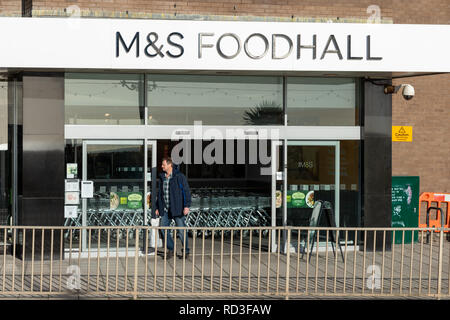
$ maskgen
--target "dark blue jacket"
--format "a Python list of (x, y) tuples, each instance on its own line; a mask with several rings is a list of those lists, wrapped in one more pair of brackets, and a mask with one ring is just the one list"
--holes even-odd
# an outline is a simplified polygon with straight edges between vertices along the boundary
[[(191, 196), (189, 186), (186, 177), (180, 172), (175, 165), (172, 172), (172, 177), (169, 183), (169, 192), (170, 210), (172, 214), (172, 217), (176, 217), (183, 216), (183, 209), (186, 207), (190, 208), (191, 204)], [(164, 210), (165, 204), (163, 187), (163, 183), (166, 178), (166, 173), (164, 172), (159, 175), (159, 188), (157, 197), (156, 202), (156, 209), (158, 209), (160, 217), (165, 214)]]

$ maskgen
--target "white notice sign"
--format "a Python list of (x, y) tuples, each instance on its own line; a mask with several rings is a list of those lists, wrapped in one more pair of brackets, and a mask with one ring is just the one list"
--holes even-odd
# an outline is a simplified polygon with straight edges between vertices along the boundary
[(65, 206), (64, 215), (65, 218), (69, 218), (76, 219), (78, 215), (77, 210), (78, 207), (76, 206)]
[(79, 180), (77, 179), (66, 179), (65, 182), (65, 191), (67, 192), (72, 191), (76, 191), (76, 192), (80, 191), (79, 188)]
[(276, 172), (276, 180), (283, 180), (283, 172)]
[(75, 191), (71, 191), (69, 192), (65, 192), (65, 204), (69, 204), (73, 205), (75, 204), (79, 204), (79, 192)]
[(82, 181), (81, 193), (81, 197), (84, 198), (93, 198), (94, 188), (94, 186), (93, 181)]
[(66, 167), (67, 175), (67, 179), (73, 179), (77, 178), (77, 173), (78, 175), (77, 168), (77, 163), (67, 163)]

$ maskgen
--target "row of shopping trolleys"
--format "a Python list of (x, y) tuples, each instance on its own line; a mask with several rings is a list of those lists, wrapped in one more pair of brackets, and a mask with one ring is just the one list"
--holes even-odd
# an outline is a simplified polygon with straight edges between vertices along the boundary
[[(232, 197), (228, 196), (208, 197), (201, 197), (194, 194), (191, 199), (191, 208), (186, 220), (187, 227), (212, 227), (221, 228), (270, 226), (271, 222), (270, 211), (270, 197), (260, 197), (256, 196), (248, 197)], [(101, 209), (99, 208), (86, 210), (87, 226), (126, 226), (143, 225), (143, 210), (117, 210)], [(80, 211), (78, 217), (66, 219), (65, 226), (70, 227), (82, 227), (82, 216)], [(206, 231), (207, 236), (211, 235), (211, 231)], [(228, 236), (231, 231), (224, 231)], [(173, 220), (171, 226), (175, 225)]]
[[(143, 210), (121, 210), (99, 209), (89, 209), (86, 213), (86, 225), (89, 226), (134, 226), (143, 225)], [(82, 214), (79, 210), (77, 218), (66, 218), (65, 223), (65, 227), (82, 227)]]
[(223, 228), (242, 227), (265, 226), (269, 226), (271, 221), (269, 213), (270, 203), (270, 197), (260, 197), (256, 196), (250, 197), (236, 197), (230, 196), (208, 197), (197, 197), (193, 196), (191, 202), (191, 208), (190, 213), (187, 217), (186, 224), (189, 227), (216, 227)]

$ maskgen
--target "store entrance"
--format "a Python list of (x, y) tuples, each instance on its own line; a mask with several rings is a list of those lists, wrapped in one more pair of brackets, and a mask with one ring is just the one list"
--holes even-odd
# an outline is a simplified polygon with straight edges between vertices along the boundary
[[(155, 209), (153, 205), (156, 201), (157, 179), (162, 158), (170, 155), (181, 172), (187, 177), (192, 197), (191, 211), (186, 222), (188, 227), (258, 227), (275, 225), (275, 201), (271, 201), (271, 179), (279, 165), (274, 156), (280, 157), (281, 148), (272, 141), (257, 142), (257, 149), (253, 150), (252, 142), (241, 140), (224, 140), (222, 154), (227, 157), (220, 161), (220, 148), (213, 155), (215, 162), (210, 163), (207, 156), (209, 141), (185, 140), (186, 148), (181, 150), (179, 142), (170, 140), (87, 140), (71, 141), (72, 145), (67, 151), (66, 157), (68, 174), (65, 181), (78, 180), (79, 185), (92, 181), (93, 193), (91, 197), (82, 197), (82, 190), (75, 191), (79, 198), (79, 204), (66, 202), (66, 206), (77, 206), (79, 212), (75, 218), (66, 218), (65, 226), (87, 227), (118, 227), (122, 230), (117, 233), (117, 228), (111, 229), (108, 236), (108, 228), (97, 228), (81, 232), (78, 239), (78, 232), (72, 240), (76, 241), (67, 247), (79, 247), (83, 250), (99, 247), (105, 249), (108, 245), (108, 240), (115, 245), (117, 241), (120, 247), (132, 247), (134, 237), (131, 226), (148, 225)], [(68, 196), (73, 192), (66, 189), (66, 200), (70, 200)], [(272, 192), (275, 196), (276, 186), (272, 184)], [(195, 161), (198, 154), (200, 161)], [(277, 180), (277, 185), (283, 180)], [(140, 240), (146, 235), (142, 234)], [(74, 173), (68, 173), (73, 169)]]
[[(93, 194), (87, 198), (83, 198), (83, 192), (81, 192), (81, 210), (77, 225), (82, 226), (106, 226), (121, 227), (146, 225), (151, 213), (154, 195), (151, 191), (155, 189), (156, 163), (156, 141), (128, 140), (84, 140), (82, 154), (82, 183), (90, 180), (93, 184)], [(101, 248), (106, 246), (109, 239), (117, 240), (120, 247), (131, 247), (131, 240), (127, 246), (126, 241), (133, 239), (135, 235), (127, 228), (117, 230), (109, 235), (105, 232), (94, 233), (88, 230), (82, 232), (82, 249), (85, 250), (94, 240), (96, 246), (99, 242)]]
[[(339, 226), (340, 158), (340, 141), (288, 141), (284, 152), (286, 156), (285, 165), (285, 172), (286, 178), (279, 184), (277, 180), (277, 210), (277, 218), (279, 225), (288, 226), (303, 227), (310, 226), (310, 221), (315, 201), (321, 200), (330, 202), (333, 208), (335, 216), (334, 217), (336, 226)], [(293, 230), (291, 234), (293, 241), (291, 241), (291, 249), (297, 250), (299, 248), (296, 242), (300, 241), (302, 246), (306, 247), (305, 241), (307, 233), (304, 230), (300, 235), (297, 231)], [(319, 234), (319, 243), (318, 247), (325, 247), (327, 239), (326, 233)], [(326, 226), (325, 215), (318, 222), (318, 226)], [(272, 251), (276, 251), (276, 244), (272, 240)], [(286, 240), (286, 233), (283, 234), (283, 244)], [(283, 193), (284, 201), (280, 200)], [(283, 245), (284, 250), (288, 249)]]
[[(288, 141), (287, 150), (287, 184), (286, 201), (287, 225), (294, 226), (308, 226), (315, 200), (329, 201), (332, 205), (334, 212), (336, 226), (339, 226), (339, 197), (340, 187), (339, 141)], [(319, 225), (323, 225), (323, 221), (319, 221)]]

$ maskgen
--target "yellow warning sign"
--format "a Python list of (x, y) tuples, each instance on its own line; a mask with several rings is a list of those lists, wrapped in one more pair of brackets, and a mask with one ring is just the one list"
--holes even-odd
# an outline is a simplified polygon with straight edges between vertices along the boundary
[(411, 142), (412, 140), (412, 126), (392, 126), (392, 141)]

